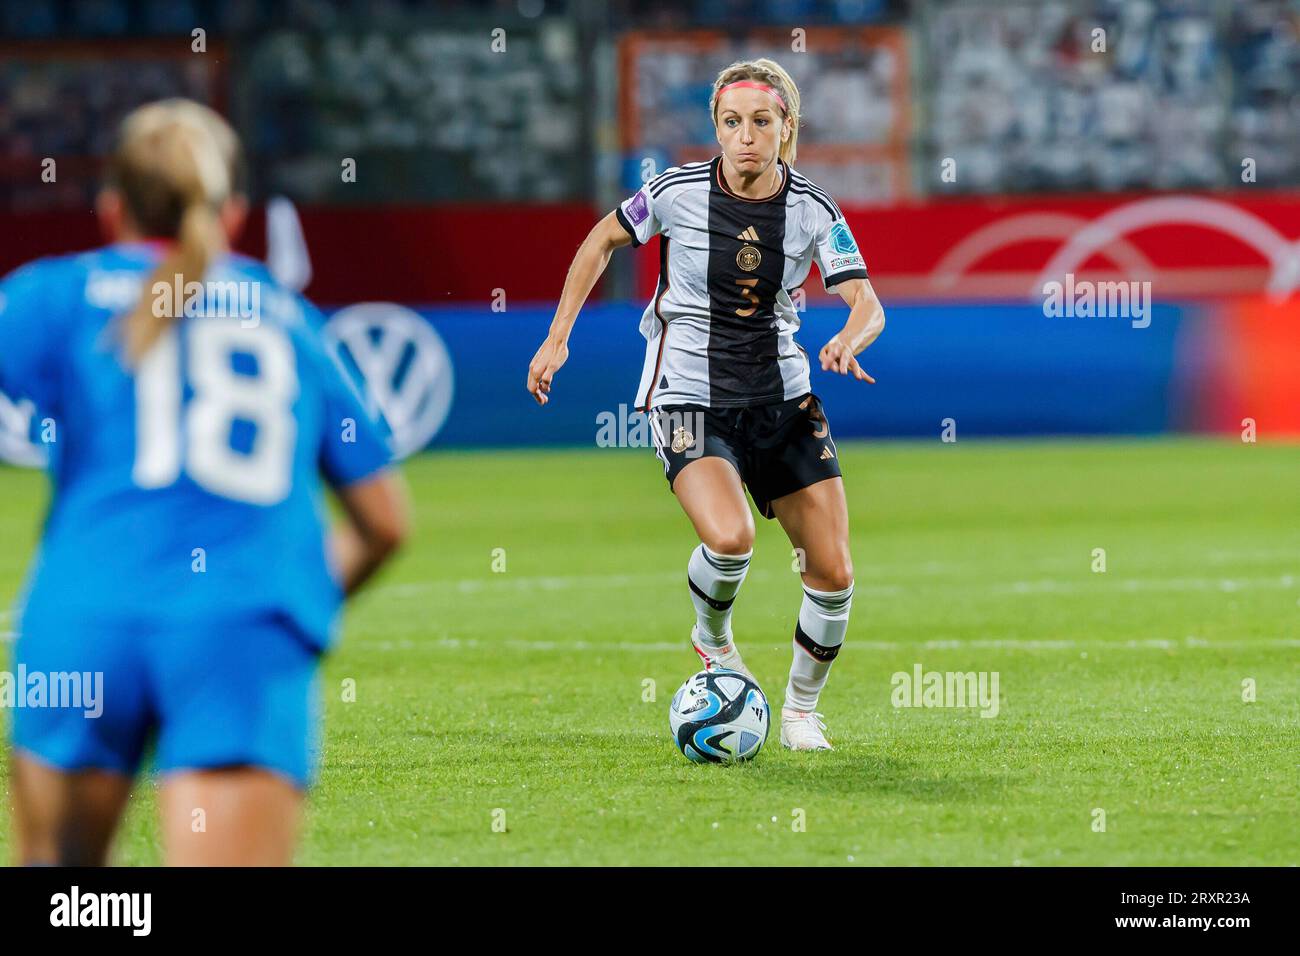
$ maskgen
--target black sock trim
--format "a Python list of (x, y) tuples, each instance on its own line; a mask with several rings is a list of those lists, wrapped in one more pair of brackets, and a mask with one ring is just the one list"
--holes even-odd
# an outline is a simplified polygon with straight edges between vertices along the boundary
[(720, 556), (730, 563), (729, 564), (719, 563), (702, 544), (700, 548), (702, 556), (711, 567), (723, 574), (731, 575), (748, 566), (751, 558), (726, 555)]
[(712, 597), (703, 591), (688, 575), (688, 583), (692, 592), (703, 600), (716, 611), (725, 611), (731, 608), (734, 602), (735, 598), (724, 600), (720, 600)]
[(794, 639), (800, 646), (816, 659), (823, 662), (830, 662), (834, 660), (840, 651), (842, 645), (830, 646), (823, 646), (812, 640), (803, 630), (800, 624), (796, 623)]
[(806, 598), (822, 609), (835, 613), (841, 612), (852, 598), (852, 588), (848, 589), (849, 593), (844, 597), (834, 601), (830, 601), (818, 595), (811, 592), (805, 586), (804, 591)]

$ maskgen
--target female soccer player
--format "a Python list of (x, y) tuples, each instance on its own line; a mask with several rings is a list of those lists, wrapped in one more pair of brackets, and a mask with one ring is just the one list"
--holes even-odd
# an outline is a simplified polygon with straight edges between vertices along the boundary
[[(328, 645), (337, 606), (381, 565), (406, 535), (405, 500), (384, 441), (314, 334), (312, 306), (276, 285), (262, 265), (226, 251), (246, 208), (234, 189), (238, 141), (220, 116), (194, 102), (170, 100), (144, 106), (126, 117), (96, 209), (113, 244), (91, 252), (27, 264), (0, 283), (0, 390), (32, 400), (51, 431), (52, 501), (20, 616), (12, 666), (25, 679), (26, 705), (13, 710), (12, 784), (19, 860), (29, 864), (102, 864), (148, 745), (157, 771), (165, 855), (169, 864), (289, 864), (304, 790), (313, 771), (318, 659)], [(347, 518), (326, 544), (321, 477), (335, 490)], [(54, 698), (56, 681), (74, 678), (81, 690)], [(49, 689), (37, 703), (33, 680)]]
[(834, 288), (851, 307), (847, 323), (819, 352), (820, 368), (874, 382), (853, 357), (876, 339), (884, 325), (883, 311), (868, 281), (864, 261), (837, 205), (823, 190), (793, 170), (801, 102), (795, 83), (776, 62), (764, 59), (727, 66), (714, 82), (710, 107), (722, 153), (712, 160), (672, 168), (653, 179), (595, 226), (575, 256), (548, 336), (530, 364), (527, 387), (540, 405), (548, 402), (555, 373), (567, 360), (567, 341), (581, 307), (614, 249), (662, 234), (659, 288), (640, 323), (648, 347), (636, 407), (648, 412), (668, 481), (700, 539), (686, 570), (697, 617), (691, 641), (706, 666), (747, 672), (730, 632), (732, 605), (748, 569), (755, 530), (744, 487), (764, 517), (778, 519), (803, 560), (804, 597), (794, 630), (793, 655), (781, 718), (781, 743), (796, 750), (831, 749), (816, 703), (845, 637), (853, 589), (846, 502), (839, 464), (822, 405), (810, 388), (808, 356), (792, 337), (801, 323), (788, 293), (802, 284), (815, 260), (827, 290)]

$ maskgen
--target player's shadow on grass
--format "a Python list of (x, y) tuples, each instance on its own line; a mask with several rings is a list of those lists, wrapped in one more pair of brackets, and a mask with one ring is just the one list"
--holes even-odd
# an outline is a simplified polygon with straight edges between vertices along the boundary
[(817, 793), (853, 795), (897, 795), (924, 802), (950, 803), (980, 800), (1005, 792), (1014, 783), (1007, 774), (981, 771), (973, 767), (965, 767), (951, 773), (936, 772), (932, 767), (859, 752), (841, 750), (831, 754), (782, 754), (775, 759), (764, 760), (764, 754), (760, 754), (752, 769), (760, 774), (764, 786), (788, 786), (792, 788), (815, 788)]
[[(996, 795), (1000, 796), (1015, 785), (1015, 777), (1009, 773), (982, 770), (972, 762), (946, 773), (924, 764), (909, 762), (871, 752), (866, 748), (843, 746), (831, 753), (794, 753), (784, 750), (775, 739), (769, 739), (763, 750), (752, 762), (735, 765), (679, 765), (684, 761), (668, 741), (663, 747), (656, 740), (637, 761), (661, 760), (666, 753), (673, 769), (686, 769), (688, 773), (734, 775), (738, 784), (751, 783), (765, 788), (784, 787), (827, 794), (856, 795), (896, 795), (923, 802), (949, 803), (984, 800)], [(626, 746), (631, 750), (645, 745), (645, 740), (628, 735)]]
[[(924, 802), (960, 802), (986, 799), (995, 794), (1001, 794), (1014, 785), (1014, 779), (1006, 773), (987, 772), (968, 766), (950, 773), (936, 772), (932, 767), (842, 748), (830, 754), (799, 754), (782, 751), (777, 744), (772, 754), (764, 750), (752, 763), (733, 766), (704, 765), (693, 768), (702, 774), (735, 775), (736, 783), (743, 785), (750, 783), (767, 788), (785, 787), (795, 791), (812, 791), (828, 795), (897, 795)], [(680, 757), (669, 750), (669, 756)]]

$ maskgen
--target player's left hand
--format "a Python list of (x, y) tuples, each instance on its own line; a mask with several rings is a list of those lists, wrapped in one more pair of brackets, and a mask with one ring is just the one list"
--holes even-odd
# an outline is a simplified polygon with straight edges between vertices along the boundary
[(834, 371), (840, 374), (851, 374), (858, 380), (874, 384), (876, 380), (861, 368), (850, 349), (839, 337), (835, 336), (824, 346), (819, 355), (821, 367), (824, 371)]

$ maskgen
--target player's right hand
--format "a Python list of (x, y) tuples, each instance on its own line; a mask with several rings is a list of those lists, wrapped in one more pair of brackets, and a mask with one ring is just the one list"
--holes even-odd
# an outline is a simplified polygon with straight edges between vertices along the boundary
[(539, 405), (545, 405), (548, 401), (553, 376), (564, 364), (568, 356), (567, 342), (548, 338), (543, 343), (530, 363), (527, 384), (527, 388)]

